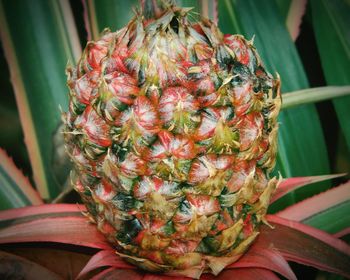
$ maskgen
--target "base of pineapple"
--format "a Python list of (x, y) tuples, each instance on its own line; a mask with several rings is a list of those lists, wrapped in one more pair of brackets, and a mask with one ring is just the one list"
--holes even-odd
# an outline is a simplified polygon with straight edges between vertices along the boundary
[(115, 253), (121, 257), (124, 260), (144, 270), (155, 273), (160, 273), (171, 276), (182, 276), (199, 279), (202, 273), (210, 273), (217, 276), (224, 268), (238, 260), (242, 256), (259, 234), (258, 232), (255, 232), (227, 254), (223, 256), (212, 256), (199, 253), (187, 253), (180, 256), (175, 256), (171, 259), (176, 263), (176, 267), (182, 267), (182, 269), (175, 269), (174, 266), (160, 264), (147, 259), (121, 253), (117, 251)]

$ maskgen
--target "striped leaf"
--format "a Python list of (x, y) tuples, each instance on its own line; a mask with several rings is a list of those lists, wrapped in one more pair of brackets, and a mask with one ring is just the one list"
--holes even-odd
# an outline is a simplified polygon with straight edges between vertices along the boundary
[(283, 100), (282, 109), (286, 109), (304, 104), (313, 103), (330, 99), (340, 98), (341, 97), (350, 95), (350, 86), (349, 85), (345, 86), (333, 86), (319, 87), (301, 90), (288, 93), (284, 93)]
[[(68, 172), (67, 166), (62, 148), (54, 146), (55, 141), (59, 146), (63, 138), (59, 133), (54, 141), (54, 136), (60, 125), (60, 115), (59, 106), (66, 111), (68, 107), (68, 96), (66, 86), (65, 67), (68, 60), (75, 62), (81, 51), (73, 19), (68, 0), (40, 0), (36, 1), (22, 0), (0, 1), (0, 32), (2, 42), (9, 68), (23, 130), (32, 168), (35, 185), (44, 199), (51, 199), (57, 195), (66, 179)], [(62, 172), (56, 173), (55, 166)], [(65, 167), (63, 172), (61, 162)], [(54, 154), (57, 150), (61, 154)]]
[(121, 28), (122, 26), (126, 25), (133, 16), (134, 15), (133, 8), (138, 5), (139, 1), (135, 0), (122, 1), (108, 0), (83, 0), (84, 8), (84, 13), (86, 28), (88, 32), (88, 40), (95, 40), (99, 38), (101, 33), (105, 28), (109, 28), (113, 32)]
[(15, 165), (12, 159), (8, 157), (4, 150), (0, 149), (0, 210), (15, 208), (32, 205), (39, 205), (43, 203), (38, 193), (34, 190), (29, 181)]
[[(345, 0), (311, 0), (312, 18), (318, 47), (324, 74), (328, 85), (350, 85), (350, 34), (349, 30), (350, 22), (350, 2)], [(333, 101), (340, 125), (346, 140), (349, 151), (350, 149), (350, 97), (344, 97)]]
[(345, 213), (350, 213), (350, 181), (338, 187), (337, 187), (317, 195), (291, 206), (275, 214), (280, 217), (304, 223), (331, 233), (337, 233), (349, 227), (350, 223), (350, 216)]

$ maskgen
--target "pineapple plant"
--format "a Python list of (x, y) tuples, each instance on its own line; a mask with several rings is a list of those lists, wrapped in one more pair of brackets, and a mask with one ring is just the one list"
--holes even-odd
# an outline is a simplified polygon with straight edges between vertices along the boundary
[(279, 180), (268, 175), (275, 164), (278, 125), (277, 118), (281, 106), (280, 80), (266, 71), (252, 42), (239, 35), (224, 35), (212, 21), (204, 18), (197, 22), (189, 21), (190, 9), (180, 8), (166, 1), (148, 2), (125, 27), (116, 32), (104, 31), (100, 39), (88, 43), (76, 67), (67, 67), (70, 103), (68, 112), (64, 114), (66, 148), (75, 168), (72, 180), (76, 191), (81, 195), (91, 219), (114, 246), (117, 254), (126, 260), (148, 271), (188, 275), (188, 271), (219, 273), (225, 266), (234, 262), (244, 253), (259, 233), (259, 225), (263, 222), (270, 200)]

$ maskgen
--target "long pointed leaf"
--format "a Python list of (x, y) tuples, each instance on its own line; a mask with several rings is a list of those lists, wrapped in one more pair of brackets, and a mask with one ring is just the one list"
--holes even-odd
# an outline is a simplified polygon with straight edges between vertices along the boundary
[(287, 28), (293, 41), (297, 41), (296, 40), (300, 32), (300, 27), (302, 20), (303, 17), (305, 13), (306, 9), (307, 0), (293, 0), (289, 8), (287, 17), (286, 22)]
[(229, 268), (261, 268), (270, 270), (278, 273), (283, 276), (287, 279), (297, 279), (287, 262), (277, 250), (271, 249), (263, 248), (253, 245), (239, 260), (228, 267)]
[(257, 242), (257, 246), (272, 248), (276, 249), (288, 260), (315, 267), (319, 269), (339, 274), (346, 277), (350, 277), (350, 246), (344, 242), (323, 231), (314, 228), (294, 221), (284, 219), (274, 215), (270, 215), (266, 218), (274, 227), (274, 229), (266, 226), (262, 227)]
[[(276, 250), (272, 250), (253, 246), (239, 261), (227, 267), (226, 269), (249, 268), (260, 268), (270, 270), (280, 274), (288, 279), (296, 279), (296, 277), (286, 261), (284, 259)], [(88, 273), (96, 269), (103, 267), (113, 267), (117, 269), (136, 269), (136, 267), (128, 264), (115, 254), (114, 250), (104, 250), (95, 254), (89, 261), (79, 275), (78, 278), (82, 277)], [(150, 276), (149, 277), (150, 279), (154, 279)]]
[[(80, 52), (80, 48), (75, 31), (74, 21), (71, 16), (68, 0), (57, 1), (53, 0), (48, 1), (44, 0), (32, 1), (26, 0), (0, 1), (0, 33), (3, 46), (9, 67), (27, 147), (32, 167), (35, 184), (44, 199), (49, 199), (55, 197), (61, 188), (61, 184), (67, 179), (57, 177), (53, 169), (54, 156), (53, 137), (58, 128), (60, 121), (59, 105), (66, 110), (68, 106), (68, 96), (66, 86), (65, 68), (67, 60), (75, 61)], [(67, 169), (64, 175), (69, 174)]]
[(112, 267), (120, 269), (135, 269), (136, 267), (129, 264), (124, 261), (117, 255), (116, 255), (114, 250), (104, 250), (97, 252), (94, 256), (93, 255), (89, 261), (81, 271), (78, 276), (78, 279), (84, 276), (88, 273), (96, 269), (103, 267)]
[[(350, 34), (349, 32), (350, 20), (349, 16), (350, 12), (350, 5), (349, 1), (343, 0), (311, 0), (312, 16), (318, 49), (320, 55), (324, 74), (328, 85), (350, 85)], [(350, 97), (345, 97), (333, 101), (334, 106), (344, 135), (346, 139), (348, 148), (350, 151)]]
[[(38, 211), (35, 215), (26, 216), (19, 218), (14, 218), (6, 220), (3, 219), (0, 223), (0, 244), (11, 243), (34, 242), (53, 242), (71, 244), (88, 247), (102, 249), (110, 248), (102, 234), (97, 231), (95, 225), (89, 223), (86, 218), (79, 212), (58, 212), (48, 213), (43, 212), (39, 215)], [(3, 211), (9, 213), (13, 218), (13, 214), (11, 215), (11, 210)], [(17, 214), (19, 209), (14, 209), (15, 211)]]
[(280, 278), (275, 274), (271, 271), (265, 269), (253, 268), (241, 268), (239, 269), (225, 270), (217, 276), (216, 277), (211, 275), (204, 275), (203, 280), (229, 280), (233, 279), (248, 280), (254, 279), (255, 280), (279, 280)]
[(218, 0), (204, 0), (200, 1), (200, 12), (203, 17), (211, 19), (215, 24), (218, 24)]
[(283, 19), (287, 19), (290, 8), (293, 0), (275, 0), (277, 6)]
[[(283, 92), (293, 91), (308, 88), (308, 82), (303, 68), (295, 47), (286, 28), (274, 1), (234, 0), (219, 1), (219, 24), (225, 33), (242, 32), (247, 38), (251, 38), (255, 35), (254, 43), (257, 49), (270, 72), (280, 72)], [(279, 145), (279, 151), (276, 169), (282, 173), (283, 177), (306, 176), (329, 173), (329, 167), (327, 151), (319, 119), (314, 105), (305, 105), (285, 110), (280, 114)], [(285, 197), (284, 204), (291, 204), (325, 188), (328, 184), (302, 189)]]
[(348, 227), (334, 234), (335, 237), (337, 238), (341, 238), (345, 236), (350, 235), (350, 227)]
[(283, 197), (283, 196), (292, 191), (307, 185), (314, 183), (323, 181), (328, 180), (346, 175), (347, 174), (336, 174), (332, 175), (315, 176), (303, 177), (297, 177), (287, 178), (282, 181), (271, 198), (270, 203), (272, 203)]
[(350, 216), (345, 213), (350, 213), (350, 181), (347, 183), (307, 199), (291, 206), (275, 214), (280, 217), (302, 222), (320, 229), (333, 233), (339, 232), (350, 225)]
[(106, 28), (110, 28), (113, 32), (119, 29), (123, 26), (126, 25), (133, 16), (133, 8), (138, 6), (139, 1), (137, 0), (120, 1), (108, 0), (84, 0), (85, 23), (88, 31), (89, 36), (88, 40), (95, 40), (99, 38), (101, 32)]
[(332, 86), (313, 88), (297, 91), (289, 93), (285, 93), (283, 96), (283, 100), (282, 109), (285, 109), (308, 103), (313, 103), (326, 100), (328, 99), (332, 99), (350, 95), (350, 85), (346, 86)]
[[(255, 268), (250, 268), (248, 269), (244, 268), (239, 269), (227, 270), (217, 276), (213, 276), (208, 274), (204, 274), (200, 279), (205, 280), (230, 280), (232, 279), (249, 280), (253, 279), (258, 280), (279, 280), (279, 278), (272, 272), (268, 270)], [(184, 280), (191, 279), (186, 277), (173, 277), (154, 274), (149, 274), (143, 275), (139, 273), (132, 270), (124, 270), (112, 268), (105, 270), (92, 278), (92, 280), (111, 279), (121, 279), (144, 280), (171, 280), (173, 279)]]
[(46, 204), (38, 206), (31, 206), (14, 209), (7, 210), (3, 211), (0, 211), (0, 224), (5, 221), (11, 220), (28, 218), (29, 219), (35, 219), (35, 216), (42, 215), (48, 215), (58, 213), (80, 213), (87, 210), (84, 205), (74, 204)]
[(8, 157), (4, 150), (0, 149), (0, 210), (4, 210), (4, 209), (21, 207), (31, 205), (39, 205), (43, 203), (39, 195), (36, 191), (31, 185), (29, 181), (15, 165), (12, 159)]

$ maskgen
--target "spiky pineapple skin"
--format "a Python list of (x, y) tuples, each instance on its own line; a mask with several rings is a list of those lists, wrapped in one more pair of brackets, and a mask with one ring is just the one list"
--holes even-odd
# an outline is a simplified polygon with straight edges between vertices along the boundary
[(66, 124), (65, 135), (67, 150), (75, 166), (73, 184), (85, 203), (92, 219), (122, 257), (143, 268), (152, 271), (199, 276), (204, 270), (217, 274), (227, 265), (238, 259), (258, 235), (259, 225), (264, 219), (271, 195), (277, 184), (276, 178), (269, 179), (268, 173), (274, 167), (277, 145), (277, 117), (280, 107), (279, 78), (275, 79), (265, 70), (257, 53), (251, 42), (238, 35), (223, 35), (211, 21), (204, 19), (197, 23), (187, 22), (186, 10), (172, 6), (158, 19), (146, 20), (139, 14), (124, 28), (114, 33), (106, 31), (97, 42), (89, 42), (76, 68), (67, 68), (70, 96), (70, 107), (64, 118)]

